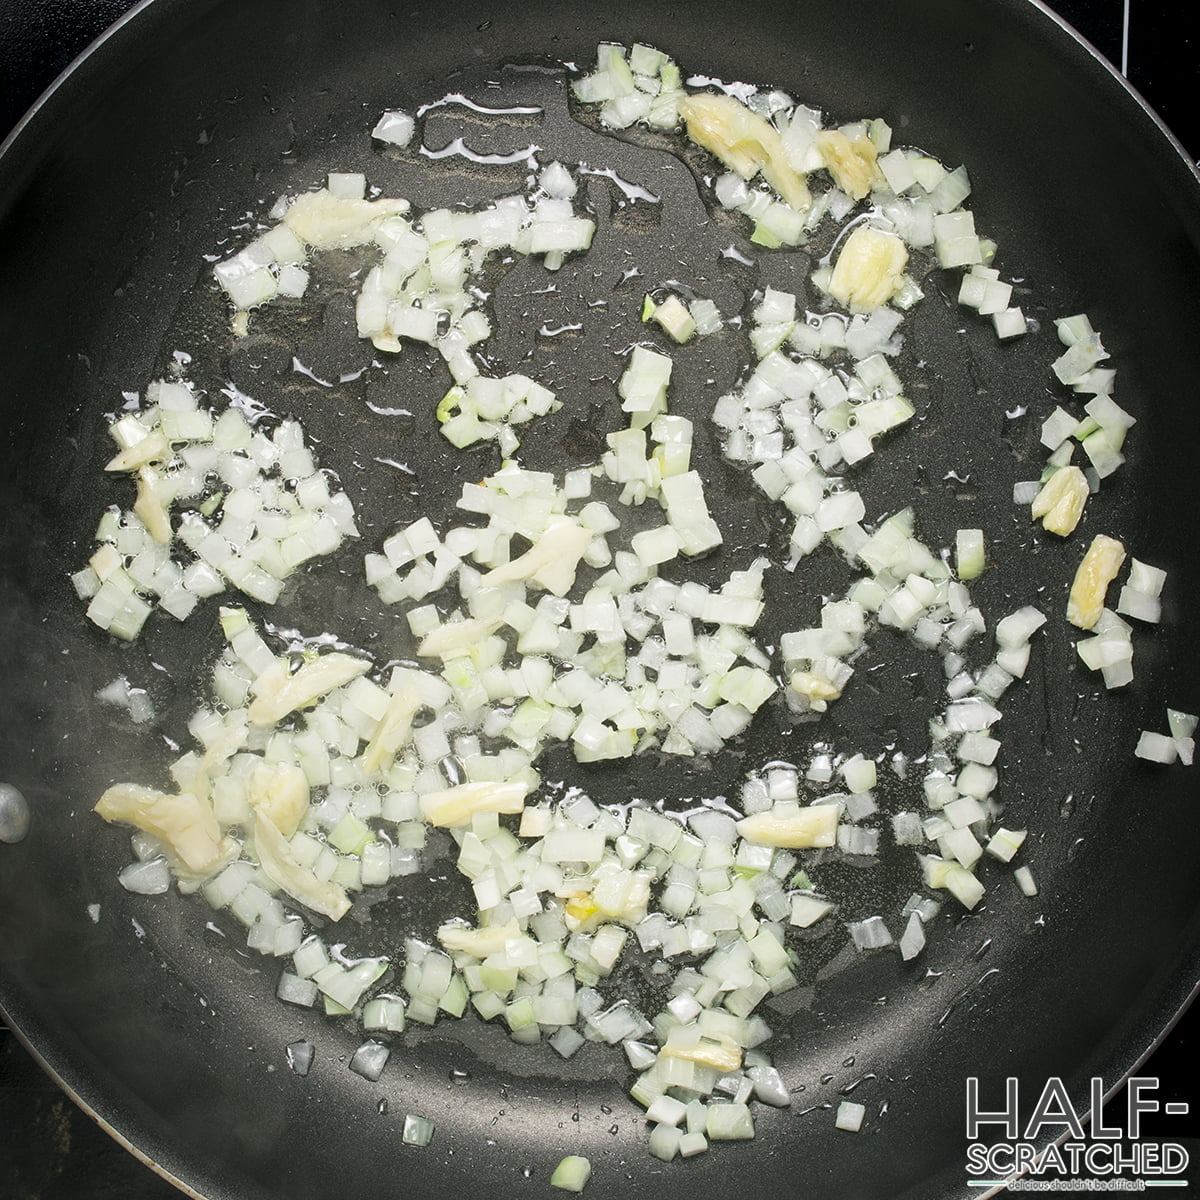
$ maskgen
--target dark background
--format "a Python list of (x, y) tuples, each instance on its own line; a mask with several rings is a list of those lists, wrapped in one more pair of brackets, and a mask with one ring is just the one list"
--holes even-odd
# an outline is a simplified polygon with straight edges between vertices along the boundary
[[(180, 1194), (107, 1137), (46, 1077), (15, 1037), (0, 1023), (0, 1200), (175, 1200)], [(1200, 20), (1193, 0), (1170, 4), (1145, 0), (1059, 0), (1049, 5), (1074, 26), (1127, 77), (1168, 126), (1194, 161), (1200, 156)], [(0, 0), (0, 140), (4, 137), (47, 86), (89, 42), (132, 6), (132, 0)], [(1200, 1006), (1184, 1016), (1139, 1073), (1160, 1079), (1160, 1101), (1193, 1104), (1190, 1114), (1147, 1120), (1142, 1128), (1145, 1136), (1187, 1141), (1194, 1160), (1200, 1159), (1200, 1091), (1195, 1088), (1192, 1057), (1200, 1043)], [(1122, 1124), (1124, 1094), (1118, 1096), (1109, 1123)]]

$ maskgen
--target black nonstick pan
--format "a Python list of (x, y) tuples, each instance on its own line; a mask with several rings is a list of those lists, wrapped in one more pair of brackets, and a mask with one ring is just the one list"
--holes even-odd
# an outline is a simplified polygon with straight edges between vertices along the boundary
[[(153, 0), (107, 36), (29, 118), (0, 158), (0, 377), (3, 381), (2, 668), (8, 710), (0, 734), (0, 776), (29, 798), (30, 837), (0, 848), (0, 1008), (66, 1088), (167, 1177), (205, 1198), (442, 1196), (469, 1187), (502, 1196), (550, 1196), (549, 1172), (566, 1153), (592, 1160), (591, 1195), (722, 1196), (745, 1188), (826, 1198), (978, 1195), (965, 1160), (964, 1080), (995, 1101), (1013, 1076), (1029, 1098), (1057, 1078), (1083, 1110), (1093, 1076), (1113, 1090), (1172, 1022), (1200, 978), (1195, 777), (1133, 759), (1137, 731), (1200, 703), (1190, 618), (1197, 582), (1190, 526), (1200, 495), (1189, 404), (1200, 361), (1200, 191), (1193, 168), (1106, 66), (1030, 2), (713, 5), (460, 5), (449, 11), (352, 0), (339, 4)], [(802, 1005), (769, 1010), (775, 1060), (793, 1093), (791, 1108), (761, 1117), (756, 1139), (673, 1165), (651, 1160), (623, 1058), (592, 1047), (565, 1063), (548, 1050), (512, 1046), (501, 1029), (472, 1020), (397, 1039), (387, 1071), (374, 1085), (345, 1069), (361, 1033), (273, 999), (278, 966), (245, 951), (199, 899), (133, 897), (115, 883), (129, 843), (88, 811), (114, 779), (161, 776), (170, 735), (201, 698), (197, 678), (214, 643), (215, 606), (122, 648), (86, 624), (67, 577), (88, 557), (98, 509), (123, 497), (99, 472), (107, 453), (104, 417), (183, 350), (210, 387), (227, 379), (276, 410), (296, 413), (362, 513), (363, 542), (284, 596), (280, 625), (321, 622), (352, 644), (403, 656), (406, 642), (356, 584), (362, 550), (418, 511), (446, 514), (461, 484), (496, 465), (484, 454), (456, 457), (433, 435), (430, 411), (443, 380), (430, 370), (381, 372), (357, 361), (336, 295), (312, 305), (308, 325), (266, 327), (252, 344), (234, 344), (204, 256), (223, 252), (237, 223), (333, 170), (356, 170), (423, 205), (478, 200), (498, 186), (495, 171), (382, 156), (365, 135), (380, 112), (453, 93), (536, 96), (562, 86), (561, 63), (587, 63), (600, 40), (659, 44), (691, 72), (778, 86), (842, 118), (883, 114), (907, 141), (971, 169), (977, 217), (1023, 285), (1041, 337), (1004, 347), (954, 307), (951, 281), (933, 276), (911, 350), (926, 415), (874, 476), (881, 506), (916, 502), (930, 544), (951, 545), (956, 527), (988, 524), (997, 556), (1022, 554), (1026, 572), (984, 575), (978, 596), (990, 613), (1037, 601), (1053, 614), (1037, 666), (1005, 707), (1005, 798), (1030, 828), (1036, 899), (1000, 885), (970, 917), (946, 908), (921, 959), (864, 954), (823, 973)], [(600, 155), (623, 179), (656, 187), (694, 222), (636, 223), (601, 176), (588, 185), (602, 230), (617, 231), (562, 276), (552, 312), (516, 288), (496, 291), (500, 359), (534, 364), (572, 402), (526, 444), (532, 466), (589, 458), (618, 419), (611, 394), (624, 346), (606, 334), (575, 340), (538, 337), (603, 294), (616, 310), (641, 298), (618, 288), (627, 239), (658, 279), (689, 279), (733, 310), (760, 286), (801, 277), (782, 257), (760, 277), (718, 254), (746, 231), (705, 220), (681, 161), (577, 123), (474, 125), (474, 134), (502, 151), (533, 142), (572, 162)], [(1051, 318), (1087, 311), (1118, 366), (1122, 403), (1139, 418), (1128, 456), (1080, 532), (1109, 532), (1170, 575), (1164, 624), (1138, 641), (1135, 683), (1109, 695), (1078, 664), (1059, 609), (1080, 544), (1040, 544), (1009, 493), (1035, 428), (1014, 412), (1046, 400)], [(909, 667), (900, 652), (880, 665), (855, 712), (812, 727), (777, 718), (704, 767), (594, 770), (571, 776), (601, 803), (638, 798), (678, 805), (733, 789), (748, 762), (802, 758), (813, 738), (854, 738), (878, 753), (922, 718)], [(353, 923), (347, 942), (429, 928), (461, 901), (449, 862), (435, 862)], [(739, 473), (714, 465), (730, 556), (772, 544), (779, 527)], [(698, 421), (744, 359), (720, 340), (690, 358), (681, 409)], [(121, 673), (151, 682), (160, 722), (137, 732), (94, 694)], [(802, 594), (779, 584), (774, 630), (845, 580), (833, 559), (816, 564)], [(862, 889), (881, 904), (911, 885), (911, 859), (884, 859)], [(834, 1128), (831, 1110), (849, 1096), (869, 1109), (858, 1136)], [(290, 370), (291, 353), (314, 370), (364, 374), (334, 390)], [(307, 1078), (289, 1070), (284, 1047), (303, 1038), (317, 1049)], [(406, 1112), (435, 1122), (429, 1147), (402, 1144)], [(429, 121), (427, 144), (446, 144), (461, 128)]]

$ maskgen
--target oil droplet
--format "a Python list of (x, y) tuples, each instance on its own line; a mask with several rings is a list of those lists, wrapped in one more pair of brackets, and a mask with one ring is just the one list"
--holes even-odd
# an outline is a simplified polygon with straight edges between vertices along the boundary
[(31, 822), (29, 806), (25, 796), (14, 786), (3, 782), (0, 786), (0, 842), (14, 844), (23, 840), (28, 834)]
[[(480, 114), (491, 116), (521, 115), (532, 116), (540, 115), (543, 111), (540, 106), (487, 107), (479, 104), (460, 93), (450, 93), (437, 100), (420, 106), (417, 110), (417, 115), (422, 116), (437, 109), (450, 106), (459, 106)], [(484, 28), (491, 23), (486, 22)]]
[(823, 1110), (830, 1110), (834, 1106), (829, 1102), (820, 1102), (800, 1111), (799, 1115), (804, 1116), (811, 1113)]
[(471, 1077), (468, 1071), (457, 1069), (453, 1069), (450, 1074), (450, 1078), (452, 1082), (461, 1086), (467, 1084)]
[(845, 1068), (850, 1068), (854, 1066), (855, 1062), (855, 1057), (852, 1055), (843, 1060), (842, 1065)]
[(855, 1091), (859, 1086), (866, 1082), (871, 1081), (877, 1078), (876, 1073), (867, 1073), (843, 1087), (838, 1093), (842, 1095), (849, 1095)]
[(822, 1085), (828, 1085), (835, 1077), (833, 1073), (826, 1073), (819, 1078)]
[(432, 160), (437, 160), (457, 156), (482, 165), (500, 165), (524, 162), (531, 170), (537, 167), (537, 153), (542, 149), (538, 145), (532, 144), (508, 154), (492, 154), (477, 152), (469, 148), (462, 137), (456, 137), (445, 146), (434, 151), (424, 146), (419, 147), (419, 153)]
[(640, 200), (651, 203), (660, 203), (662, 198), (642, 186), (624, 179), (611, 169), (603, 169), (581, 166), (579, 174), (605, 177), (612, 181), (629, 201)]
[(386, 1097), (384, 1098), (380, 1098), (377, 1104), (377, 1110), (380, 1115), (386, 1115), (388, 1112), (388, 1101)]

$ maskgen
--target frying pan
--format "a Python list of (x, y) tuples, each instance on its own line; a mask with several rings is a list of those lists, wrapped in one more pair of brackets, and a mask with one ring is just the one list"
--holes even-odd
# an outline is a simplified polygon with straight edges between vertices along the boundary
[[(1196, 709), (1196, 648), (1188, 624), (1197, 568), (1188, 524), (1200, 498), (1188, 404), (1200, 364), (1200, 192), (1195, 174), (1154, 120), (1097, 58), (1033, 3), (908, 0), (754, 5), (530, 4), (518, 11), (470, 0), (453, 8), (254, 0), (154, 0), (99, 43), (31, 117), (0, 159), (0, 378), (4, 379), (2, 669), (9, 709), (0, 734), (0, 774), (29, 797), (34, 819), (27, 841), (0, 849), (0, 1008), (67, 1090), (172, 1181), (207, 1199), (444, 1194), (479, 1187), (504, 1196), (548, 1196), (551, 1167), (568, 1152), (592, 1159), (594, 1195), (720, 1196), (743, 1187), (832, 1198), (967, 1195), (962, 1090), (969, 1075), (992, 1097), (1015, 1075), (1030, 1094), (1060, 1076), (1081, 1109), (1093, 1075), (1115, 1088), (1189, 1000), (1200, 973), (1197, 787), (1186, 769), (1157, 770), (1131, 757), (1138, 728), (1162, 728), (1164, 705)], [(186, 635), (157, 622), (134, 648), (113, 645), (86, 625), (66, 577), (87, 558), (98, 509), (123, 497), (101, 474), (107, 413), (185, 349), (205, 387), (229, 378), (267, 405), (296, 414), (363, 514), (363, 541), (288, 591), (277, 622), (331, 630), (382, 657), (408, 651), (391, 618), (362, 597), (355, 557), (416, 511), (446, 514), (460, 485), (492, 460), (454, 457), (429, 433), (429, 402), (442, 380), (426, 365), (368, 369), (357, 384), (330, 390), (290, 370), (290, 351), (311, 367), (358, 369), (335, 288), (303, 317), (235, 347), (206, 271), (239, 220), (333, 169), (362, 170), (387, 190), (404, 186), (418, 205), (482, 198), (496, 174), (458, 161), (436, 165), (380, 156), (364, 134), (379, 112), (455, 92), (559, 88), (553, 62), (587, 62), (600, 39), (662, 45), (689, 71), (780, 86), (840, 118), (883, 114), (907, 141), (971, 169), (975, 210), (1043, 333), (1005, 347), (955, 309), (951, 282), (933, 275), (904, 362), (923, 416), (870, 470), (871, 501), (880, 514), (915, 499), (927, 542), (948, 545), (957, 526), (988, 525), (994, 560), (1022, 567), (985, 573), (976, 594), (991, 617), (1033, 601), (1053, 614), (1030, 676), (1005, 702), (1004, 801), (1032, 834), (1027, 850), (1041, 893), (1025, 901), (1001, 874), (981, 911), (943, 913), (922, 959), (812, 952), (820, 975), (794, 1004), (766, 1012), (792, 1108), (760, 1118), (757, 1139), (668, 1166), (647, 1157), (623, 1062), (594, 1046), (566, 1063), (471, 1020), (399, 1039), (384, 1077), (370, 1086), (344, 1066), (361, 1033), (273, 1000), (277, 967), (251, 954), (197, 901), (132, 897), (114, 883), (129, 844), (88, 812), (100, 790), (116, 778), (162, 779), (163, 742), (202, 697), (196, 679), (213, 644), (215, 609), (196, 614)], [(1050, 318), (1087, 310), (1118, 365), (1120, 401), (1138, 417), (1128, 463), (1106, 486), (1078, 537), (1107, 531), (1170, 573), (1164, 626), (1138, 635), (1134, 685), (1109, 696), (1078, 665), (1059, 612), (1079, 545), (1038, 540), (1008, 494), (1037, 443), (1034, 409), (1049, 409)], [(583, 127), (509, 124), (477, 136), (537, 143), (570, 161), (600, 153), (623, 179), (653, 183), (692, 223), (646, 221), (597, 177), (587, 188), (607, 237), (560, 279), (561, 318), (604, 289), (617, 316), (641, 301), (618, 288), (622, 245), (636, 245), (652, 282), (678, 277), (734, 306), (764, 281), (801, 286), (803, 263), (778, 257), (752, 277), (717, 254), (746, 232), (705, 219), (680, 160)], [(572, 774), (598, 800), (688, 801), (730, 791), (748, 764), (803, 758), (814, 738), (880, 753), (918, 722), (923, 689), (900, 644), (886, 643), (851, 708), (814, 727), (774, 718), (713, 763)], [(526, 443), (532, 466), (587, 457), (618, 419), (611, 392), (624, 343), (605, 334), (562, 342), (534, 334), (551, 317), (521, 287), (497, 281), (498, 362), (534, 364), (572, 403)], [(348, 919), (348, 945), (430, 927), (460, 900), (451, 865), (431, 860), (420, 877)], [(713, 465), (729, 563), (781, 537), (778, 521), (738, 473)], [(677, 408), (698, 421), (743, 360), (742, 348), (718, 338), (681, 363)], [(774, 631), (807, 623), (845, 575), (830, 557), (805, 582), (773, 584)], [(122, 672), (151, 688), (160, 721), (139, 732), (93, 701), (96, 689)], [(888, 857), (855, 884), (865, 906), (891, 904), (912, 888), (911, 863)], [(863, 1133), (836, 1131), (829, 1110), (847, 1094), (869, 1107)], [(288, 1071), (284, 1046), (306, 1038), (317, 1050), (307, 1079)], [(430, 1147), (400, 1143), (405, 1112), (436, 1123)], [(387, 414), (410, 396), (411, 421)]]

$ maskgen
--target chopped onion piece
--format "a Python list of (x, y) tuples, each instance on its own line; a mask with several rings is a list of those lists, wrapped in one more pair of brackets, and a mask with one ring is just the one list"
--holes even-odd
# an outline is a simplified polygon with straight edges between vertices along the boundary
[(1197, 716), (1167, 707), (1167, 714), (1168, 724), (1172, 737), (1177, 739), (1193, 737), (1200, 720)]
[(301, 1077), (307, 1076), (315, 1056), (315, 1049), (312, 1043), (302, 1040), (287, 1044), (286, 1050), (287, 1059), (290, 1069)]
[(850, 925), (850, 931), (853, 942), (857, 949), (862, 950), (881, 948), (893, 944), (894, 940), (892, 935), (881, 917), (876, 915), (859, 922), (855, 922)]
[(390, 1055), (390, 1050), (386, 1045), (369, 1039), (358, 1047), (349, 1061), (349, 1069), (371, 1082), (379, 1081)]
[(431, 1120), (415, 1114), (406, 1114), (403, 1125), (401, 1139), (404, 1144), (420, 1147), (428, 1146), (432, 1140), (435, 1126)]
[(997, 829), (987, 843), (985, 848), (988, 854), (997, 859), (1007, 862), (1012, 860), (1027, 836), (1026, 831), (1012, 831), (1002, 827)]
[(586, 1186), (591, 1174), (591, 1162), (585, 1157), (572, 1155), (563, 1158), (556, 1167), (551, 1176), (550, 1182), (552, 1186), (561, 1190), (578, 1193), (582, 1192)]
[(1167, 764), (1174, 762), (1178, 756), (1178, 745), (1174, 738), (1147, 730), (1142, 730), (1134, 752), (1137, 757), (1156, 763)]
[(159, 895), (169, 891), (171, 879), (170, 865), (165, 857), (157, 857), (140, 862), (133, 863), (122, 869), (118, 876), (119, 881), (124, 888), (132, 893), (144, 895)]
[(865, 1105), (849, 1101), (841, 1101), (838, 1106), (835, 1122), (835, 1128), (857, 1133), (861, 1128), (866, 1112)]
[(979, 577), (985, 566), (985, 544), (983, 531), (979, 529), (958, 529), (956, 536), (956, 567), (959, 578), (963, 580), (969, 580)]
[(923, 922), (918, 912), (914, 911), (909, 914), (909, 918), (904, 931), (899, 941), (899, 946), (903, 960), (907, 961), (917, 956), (924, 949), (926, 942)]
[(1024, 895), (1031, 897), (1039, 893), (1031, 871), (1028, 866), (1023, 865), (1014, 870), (1013, 876)]
[(705, 1136), (711, 1141), (748, 1139), (754, 1137), (754, 1122), (749, 1108), (745, 1103), (712, 1103), (707, 1106), (706, 1113)]
[(411, 114), (397, 110), (384, 112), (372, 130), (371, 136), (380, 141), (399, 146), (407, 146), (411, 141), (415, 132), (415, 121)]
[(1160, 596), (1168, 574), (1164, 570), (1150, 566), (1135, 558), (1131, 558), (1128, 585), (1134, 591), (1153, 597)]

